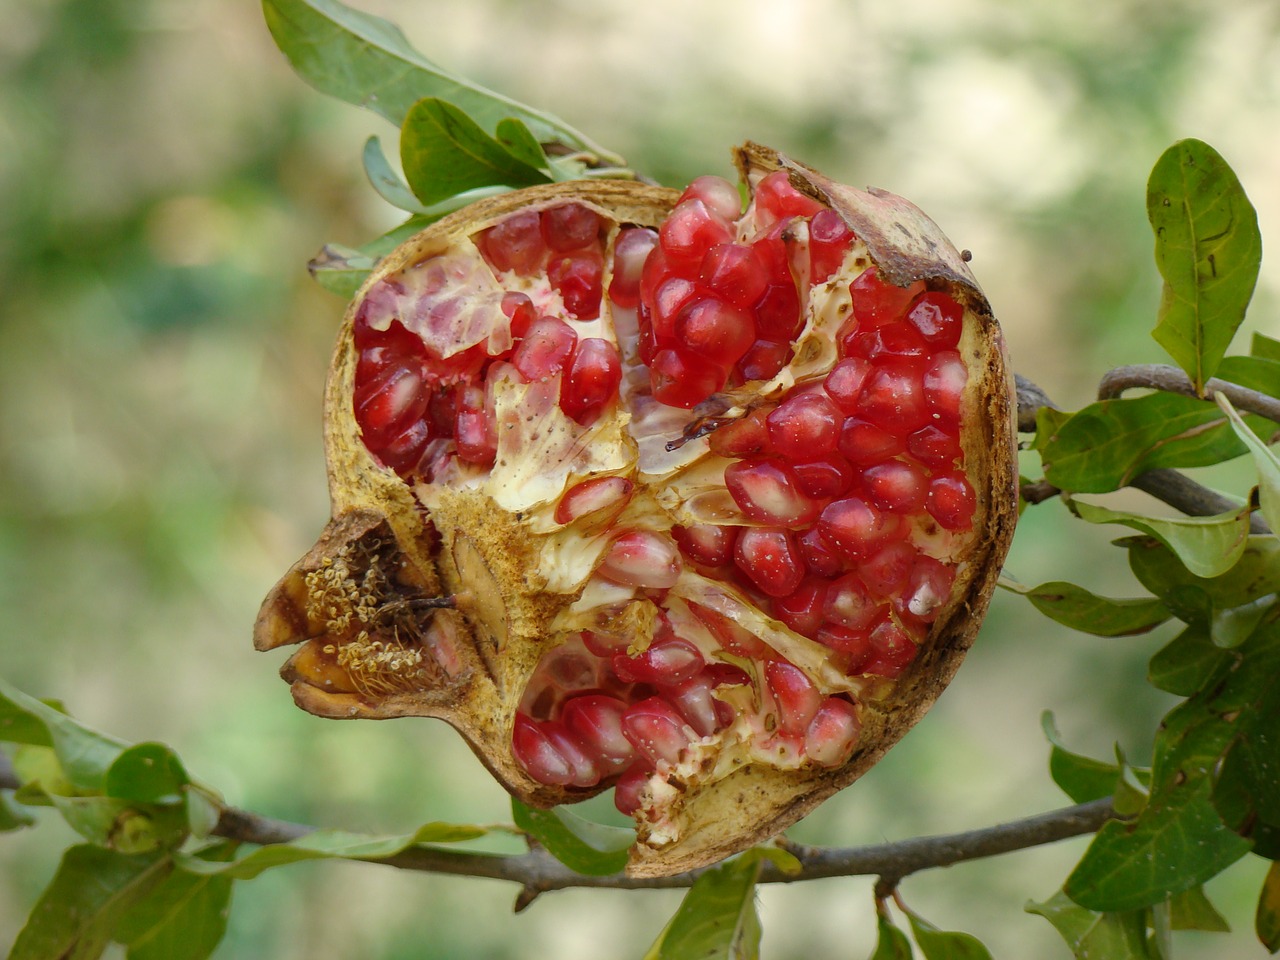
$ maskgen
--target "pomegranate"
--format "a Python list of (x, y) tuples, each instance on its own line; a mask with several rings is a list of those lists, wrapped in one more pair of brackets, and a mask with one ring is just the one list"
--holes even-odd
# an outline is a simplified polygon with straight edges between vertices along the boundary
[(702, 866), (775, 834), (867, 770), (926, 711), (953, 675), (983, 616), (1012, 532), (1016, 509), (1012, 388), (998, 327), (963, 258), (917, 208), (890, 194), (842, 186), (765, 148), (748, 143), (735, 156), (753, 197), (743, 211), (736, 187), (717, 177), (698, 178), (683, 193), (629, 182), (592, 181), (537, 187), (482, 201), (431, 226), (384, 259), (346, 313), (327, 388), (326, 444), (334, 518), (316, 545), (267, 596), (255, 632), (259, 650), (301, 643), (282, 671), (302, 709), (333, 718), (437, 716), (455, 725), (504, 787), (537, 807), (577, 801), (616, 786), (615, 804), (638, 825), (630, 872), (658, 876)]

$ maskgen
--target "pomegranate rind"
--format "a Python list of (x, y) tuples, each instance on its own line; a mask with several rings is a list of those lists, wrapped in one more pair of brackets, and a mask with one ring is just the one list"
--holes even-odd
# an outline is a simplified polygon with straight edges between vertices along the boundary
[[(281, 670), (299, 707), (334, 718), (438, 717), (454, 725), (499, 782), (526, 804), (543, 807), (584, 799), (607, 787), (550, 786), (533, 780), (512, 756), (512, 731), (523, 692), (552, 636), (563, 635), (581, 591), (580, 581), (537, 573), (561, 564), (580, 571), (599, 563), (608, 537), (560, 540), (541, 507), (538, 475), (456, 490), (445, 484), (408, 484), (373, 458), (364, 445), (352, 409), (356, 362), (352, 325), (363, 294), (379, 281), (430, 257), (470, 245), (479, 232), (510, 214), (571, 201), (589, 206), (611, 223), (658, 227), (680, 196), (674, 191), (628, 182), (592, 181), (535, 187), (483, 201), (446, 218), (409, 240), (379, 264), (349, 308), (338, 338), (326, 391), (325, 441), (333, 519), (313, 549), (288, 572), (264, 602), (254, 634), (258, 650), (303, 643)], [(779, 833), (870, 768), (925, 714), (954, 675), (983, 618), (1013, 532), (1017, 504), (1013, 385), (999, 328), (963, 258), (922, 211), (890, 193), (842, 186), (757, 144), (745, 144), (734, 156), (749, 186), (776, 169), (786, 170), (793, 187), (835, 209), (862, 241), (882, 278), (901, 287), (916, 281), (946, 292), (965, 309), (959, 349), (969, 375), (961, 400), (965, 473), (975, 492), (974, 530), (957, 562), (953, 590), (912, 661), (896, 681), (849, 683), (823, 659), (825, 649), (794, 634), (788, 656), (831, 689), (856, 693), (862, 730), (850, 759), (833, 769), (810, 764), (786, 770), (755, 762), (716, 772), (714, 751), (691, 750), (637, 816), (638, 837), (627, 872), (637, 876), (663, 876), (704, 866)], [(621, 405), (591, 427), (596, 457), (564, 467), (551, 489), (599, 476), (636, 477), (639, 452)], [(651, 472), (624, 508), (626, 518), (670, 523), (672, 492)], [(732, 413), (759, 397), (782, 394), (794, 383), (786, 369), (774, 381), (750, 383), (704, 405)], [(730, 609), (738, 600), (686, 569), (672, 595), (714, 605), (708, 590)], [(645, 646), (655, 630), (652, 611), (636, 603), (616, 614)], [(661, 422), (686, 413), (649, 407), (659, 426), (641, 424), (640, 434), (664, 439), (672, 434)], [(378, 671), (380, 663), (407, 663), (414, 682)], [(662, 464), (674, 470), (696, 460), (692, 444)], [(553, 416), (543, 448), (557, 450), (555, 430), (574, 431)], [(331, 666), (334, 649), (355, 660), (355, 673)], [(453, 608), (413, 606), (440, 595), (456, 597)], [(539, 401), (531, 387), (510, 400), (517, 407)], [(779, 631), (782, 625), (754, 613), (759, 629)], [(405, 649), (401, 630), (424, 642)]]

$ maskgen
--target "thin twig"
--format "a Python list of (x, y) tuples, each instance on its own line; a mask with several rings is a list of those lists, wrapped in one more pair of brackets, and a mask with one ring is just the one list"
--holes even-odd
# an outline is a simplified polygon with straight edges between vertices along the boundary
[(1273, 421), (1280, 422), (1280, 400), (1267, 394), (1225, 380), (1211, 378), (1205, 382), (1204, 394), (1198, 394), (1188, 376), (1180, 368), (1159, 364), (1140, 364), (1118, 367), (1108, 372), (1100, 382), (1097, 397), (1102, 400), (1118, 398), (1125, 390), (1137, 388), (1153, 389), (1195, 397), (1208, 398), (1215, 392), (1222, 392), (1236, 408), (1262, 416)]

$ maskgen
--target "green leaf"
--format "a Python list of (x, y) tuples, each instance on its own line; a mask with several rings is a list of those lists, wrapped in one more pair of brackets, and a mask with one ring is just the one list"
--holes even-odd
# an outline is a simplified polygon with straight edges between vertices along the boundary
[(1114, 793), (1120, 773), (1119, 765), (1090, 758), (1067, 750), (1063, 745), (1052, 712), (1044, 711), (1041, 717), (1042, 728), (1052, 747), (1050, 757), (1050, 773), (1055, 782), (1074, 803), (1083, 803), (1109, 796)]
[(1202, 887), (1195, 887), (1174, 896), (1169, 903), (1170, 923), (1173, 930), (1199, 930), (1211, 932), (1230, 932), (1229, 924), (1208, 899)]
[(524, 123), (512, 116), (498, 122), (495, 132), (495, 138), (507, 152), (521, 162), (540, 171), (548, 169), (548, 159), (543, 148)]
[(992, 960), (990, 952), (978, 939), (967, 933), (954, 931), (942, 931), (912, 911), (907, 911), (913, 934), (926, 960)]
[[(1267, 394), (1274, 394), (1280, 381), (1280, 357), (1272, 357), (1233, 355), (1224, 358), (1218, 369), (1217, 378)], [(1274, 422), (1258, 415), (1248, 415), (1246, 420), (1256, 432), (1262, 433), (1266, 432), (1262, 425)]]
[(400, 143), (402, 168), (411, 189), (424, 204), (433, 205), (473, 189), (498, 185), (520, 187), (549, 182), (550, 178), (539, 170), (521, 161), (481, 128), (464, 112), (446, 101), (436, 98), (426, 98), (414, 104), (405, 120)]
[(635, 841), (634, 830), (603, 825), (583, 818), (562, 807), (545, 810), (532, 809), (513, 798), (512, 807), (515, 824), (537, 840), (558, 860), (579, 873), (590, 875), (608, 875), (620, 872), (626, 865), (630, 848)]
[(1174, 144), (1158, 160), (1148, 181), (1147, 211), (1155, 236), (1155, 259), (1164, 282), (1158, 322), (1153, 337), (1187, 373), (1199, 392), (1217, 369), (1251, 299), (1261, 260), (1261, 243), (1256, 214), (1233, 171), (1216, 151), (1199, 140), (1187, 139)]
[(1215, 577), (1201, 577), (1191, 572), (1167, 546), (1149, 538), (1133, 537), (1121, 542), (1129, 551), (1130, 566), (1140, 583), (1163, 601), (1174, 615), (1185, 622), (1209, 626), (1215, 611), (1252, 604), (1259, 599), (1280, 591), (1280, 541), (1273, 537), (1249, 537), (1239, 559), (1230, 570)]
[(1255, 916), (1255, 929), (1259, 940), (1272, 955), (1280, 951), (1280, 862), (1272, 862), (1261, 889)]
[(1243, 554), (1249, 535), (1249, 516), (1246, 508), (1209, 517), (1194, 517), (1167, 519), (1147, 517), (1113, 510), (1071, 498), (1067, 504), (1080, 517), (1090, 523), (1119, 523), (1150, 534), (1170, 548), (1192, 574), (1205, 578), (1215, 577), (1231, 569)]
[(183, 790), (190, 781), (180, 760), (170, 748), (161, 743), (142, 743), (123, 751), (107, 770), (104, 791), (107, 795), (141, 803), (175, 802), (183, 800)]
[(764, 857), (756, 850), (750, 850), (739, 857), (702, 874), (687, 893), (678, 911), (649, 955), (659, 960), (759, 960), (760, 925), (755, 906), (755, 885)]
[(372, 136), (365, 142), (362, 158), (367, 178), (378, 194), (391, 205), (411, 213), (420, 214), (426, 213), (427, 209), (419, 202), (408, 187), (391, 167), (382, 150), (378, 137)]
[(1042, 903), (1027, 902), (1025, 910), (1044, 917), (1056, 928), (1078, 960), (1150, 960), (1146, 930), (1145, 911), (1131, 911), (1123, 913), (1100, 913), (1081, 907), (1061, 892)]
[(1158, 468), (1181, 468), (1211, 465), (1241, 456), (1246, 450), (1230, 429), (1222, 412), (1210, 401), (1168, 392), (1159, 392), (1140, 397), (1103, 400), (1089, 405), (1059, 424), (1040, 449), (1046, 478), (1061, 489), (1083, 493), (1104, 493), (1122, 488), (1140, 474)]
[(57, 709), (16, 690), (0, 679), (0, 734), (6, 740), (53, 747), (66, 778), (76, 789), (99, 792), (102, 788), (107, 770), (126, 746), (122, 742), (87, 728)]
[[(112, 938), (128, 946), (128, 960), (203, 960), (213, 953), (225, 934), (233, 882), (230, 878), (221, 876), (201, 876), (179, 870), (174, 872), (149, 895), (126, 912), (117, 925)], [(220, 843), (199, 855), (203, 858), (214, 860), (229, 858), (234, 850), (235, 843)]]
[(212, 863), (187, 854), (175, 854), (175, 860), (183, 870), (202, 875), (222, 875), (235, 879), (246, 880), (255, 878), (267, 869), (308, 860), (324, 859), (379, 860), (393, 856), (412, 846), (423, 843), (447, 843), (475, 839), (489, 832), (483, 827), (432, 822), (423, 826), (412, 834), (395, 836), (378, 836), (352, 833), (334, 829), (315, 830), (292, 842), (262, 846), (241, 859), (228, 863)]
[(127, 801), (102, 796), (68, 797), (52, 794), (49, 798), (71, 828), (91, 842), (127, 854), (148, 853), (159, 846), (156, 827), (148, 813), (138, 809)]
[(0, 791), (0, 832), (8, 832), (16, 830), (32, 825), (35, 821), (34, 816), (21, 804), (17, 802), (10, 791)]
[(15, 942), (7, 960), (95, 960), (110, 941), (116, 923), (123, 914), (144, 898), (172, 872), (172, 862), (163, 855), (124, 856), (93, 845), (81, 845), (67, 849), (53, 879), (40, 898)]
[(1280, 362), (1280, 340), (1269, 337), (1259, 332), (1253, 332), (1250, 352), (1251, 356)]
[(1193, 695), (1229, 655), (1211, 640), (1207, 632), (1202, 627), (1194, 626), (1184, 631), (1152, 657), (1148, 669), (1148, 679), (1156, 688), (1184, 697)]
[(878, 935), (876, 949), (868, 960), (913, 960), (913, 952), (909, 941), (905, 933), (892, 923), (891, 919), (883, 913), (878, 913)]
[(316, 90), (374, 111), (400, 127), (413, 104), (424, 97), (435, 97), (448, 101), (471, 116), (482, 129), (493, 133), (503, 119), (518, 118), (542, 141), (557, 141), (576, 149), (591, 151), (610, 163), (623, 162), (556, 117), (486, 89), (441, 68), (413, 48), (399, 28), (385, 19), (356, 11), (335, 0), (263, 0), (265, 20), (277, 44), (301, 77)]
[(365, 254), (357, 248), (334, 243), (325, 245), (321, 250), (308, 264), (309, 273), (322, 287), (344, 299), (352, 299), (377, 263), (377, 258)]
[(1160, 600), (1153, 598), (1115, 599), (1098, 596), (1082, 587), (1066, 582), (1054, 581), (1032, 588), (1009, 587), (1022, 594), (1041, 612), (1055, 621), (1076, 630), (1098, 636), (1113, 637), (1145, 633), (1167, 620), (1170, 615)]
[(1280, 459), (1269, 448), (1244, 422), (1225, 395), (1215, 392), (1217, 403), (1230, 418), (1231, 426), (1253, 455), (1259, 474), (1259, 496), (1261, 513), (1273, 532), (1280, 533)]

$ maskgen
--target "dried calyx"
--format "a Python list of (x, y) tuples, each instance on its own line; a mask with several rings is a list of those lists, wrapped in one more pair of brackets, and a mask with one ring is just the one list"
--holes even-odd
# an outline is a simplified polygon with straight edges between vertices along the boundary
[(1016, 503), (1011, 389), (998, 328), (962, 257), (914, 206), (887, 193), (855, 191), (750, 143), (736, 154), (751, 196), (744, 212), (736, 186), (713, 176), (696, 179), (683, 193), (626, 182), (563, 183), (494, 197), (439, 222), (397, 249), (373, 273), (348, 311), (328, 383), (326, 433), (334, 521), (267, 599), (256, 630), (259, 649), (302, 643), (283, 670), (300, 707), (328, 717), (437, 716), (455, 725), (502, 784), (527, 803), (544, 806), (583, 799), (608, 788), (639, 829), (630, 872), (658, 876), (704, 865), (776, 833), (869, 768), (927, 710), (954, 673), (981, 620), (1012, 532)]

